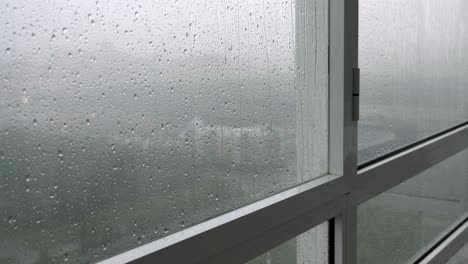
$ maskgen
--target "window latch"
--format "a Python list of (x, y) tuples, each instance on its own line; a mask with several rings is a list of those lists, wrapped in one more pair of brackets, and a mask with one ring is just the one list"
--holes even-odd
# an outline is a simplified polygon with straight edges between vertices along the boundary
[(359, 120), (360, 102), (359, 98), (360, 92), (360, 69), (358, 68), (353, 68), (352, 79), (352, 119), (353, 121), (357, 121)]

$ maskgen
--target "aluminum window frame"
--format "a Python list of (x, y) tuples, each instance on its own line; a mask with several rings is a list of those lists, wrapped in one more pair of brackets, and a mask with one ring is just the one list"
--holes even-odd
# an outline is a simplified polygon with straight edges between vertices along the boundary
[[(353, 69), (358, 68), (358, 22), (359, 0), (329, 0), (329, 174), (201, 223), (157, 240), (100, 261), (99, 264), (120, 263), (144, 264), (149, 263), (242, 263), (251, 259), (326, 221), (331, 220), (331, 262), (335, 264), (357, 264), (357, 206), (415, 176), (420, 172), (433, 166), (468, 148), (468, 122), (447, 130), (373, 163), (369, 163), (358, 171), (357, 156), (357, 121), (353, 120)], [(415, 262), (432, 264), (437, 263), (455, 253), (468, 239), (468, 223), (458, 226), (422, 259)]]

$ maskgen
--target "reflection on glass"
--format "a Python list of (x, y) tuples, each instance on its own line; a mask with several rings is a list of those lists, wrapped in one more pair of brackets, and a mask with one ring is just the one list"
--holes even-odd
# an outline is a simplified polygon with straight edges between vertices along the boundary
[(281, 191), (327, 173), (327, 108), (328, 15), (326, 0), (301, 1), (143, 1), (138, 3), (107, 1), (16, 1), (4, 0), (0, 12), (0, 95), (0, 262), (43, 263), (88, 263), (167, 235), (207, 219)]
[(446, 1), (434, 0), (361, 0), (359, 11), (359, 62), (361, 70), (361, 118), (359, 124), (359, 161), (363, 162), (371, 160), (404, 146), (468, 120), (468, 26), (468, 2), (461, 0)]
[(328, 222), (320, 225), (286, 242), (274, 248), (246, 263), (247, 264), (327, 264), (329, 256), (328, 237)]
[(421, 174), (374, 198), (359, 207), (358, 214), (358, 255), (360, 264), (373, 264), (378, 262), (382, 264), (405, 263), (425, 248), (468, 210), (468, 150), (466, 150), (421, 173)]

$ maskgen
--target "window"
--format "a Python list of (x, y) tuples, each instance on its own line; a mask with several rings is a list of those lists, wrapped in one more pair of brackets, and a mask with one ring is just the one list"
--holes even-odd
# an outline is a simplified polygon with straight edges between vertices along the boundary
[(272, 264), (295, 263), (311, 263), (324, 264), (328, 263), (329, 256), (328, 255), (328, 223), (324, 223), (280, 245), (257, 257), (249, 261), (248, 264)]
[(358, 211), (358, 231), (359, 254), (358, 263), (398, 263), (408, 263), (419, 253), (430, 246), (439, 236), (468, 211), (467, 203), (468, 199), (468, 151), (465, 151), (454, 156), (395, 187), (361, 205)]
[(464, 245), (447, 263), (448, 264), (462, 264), (467, 262), (468, 260), (468, 255), (467, 253), (468, 249), (466, 245)]
[(468, 4), (463, 1), (418, 0), (414, 1), (386, 0), (375, 1), (365, 0), (360, 2), (359, 39), (359, 57), (362, 76), (361, 83), (362, 112), (359, 127), (359, 162), (365, 162), (386, 154), (455, 125), (465, 122), (468, 115), (467, 101), (468, 97), (467, 83), (468, 57), (466, 50), (468, 40), (465, 15), (468, 10)]
[[(467, 4), (462, 1), (279, 0), (129, 1), (4, 1), (0, 5), (0, 190), (0, 263), (135, 263), (319, 263), (354, 264), (382, 258), (398, 262), (442, 263), (454, 255), (468, 236), (465, 188), (467, 170), (464, 162), (468, 145), (468, 65)], [(406, 229), (407, 244), (395, 242)], [(387, 249), (399, 250), (388, 254)]]
[(327, 1), (304, 2), (262, 1), (232, 3), (228, 1), (172, 2), (129, 4), (122, 2), (24, 2), (6, 1), (2, 17), (4, 31), (1, 75), (3, 79), (1, 110), (2, 125), (1, 196), (8, 223), (2, 225), (2, 238), (19, 248), (8, 258), (16, 262), (27, 253), (27, 261), (46, 263), (66, 260), (95, 261), (152, 241), (328, 173), (328, 15)]

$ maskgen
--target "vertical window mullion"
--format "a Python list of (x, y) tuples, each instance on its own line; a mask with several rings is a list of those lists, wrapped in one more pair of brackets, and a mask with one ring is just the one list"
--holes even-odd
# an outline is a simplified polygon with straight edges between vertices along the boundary
[[(343, 176), (345, 181), (351, 181), (357, 172), (357, 121), (352, 119), (353, 101), (353, 70), (358, 64), (358, 0), (330, 0), (330, 14), (329, 18), (330, 32), (330, 59), (329, 63), (330, 67), (330, 136), (329, 146), (330, 160), (329, 168), (331, 174)], [(357, 260), (357, 207), (349, 203), (346, 209), (334, 220), (334, 241), (333, 245), (334, 263), (339, 264), (355, 264)]]

